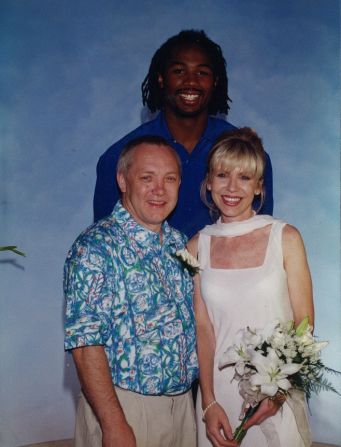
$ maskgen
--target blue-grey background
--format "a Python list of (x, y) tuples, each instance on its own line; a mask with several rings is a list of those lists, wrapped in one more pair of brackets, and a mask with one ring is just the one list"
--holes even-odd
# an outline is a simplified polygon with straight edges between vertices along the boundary
[[(145, 116), (140, 100), (140, 84), (147, 71), (151, 57), (162, 42), (182, 29), (195, 28), (203, 29), (222, 46), (227, 61), (230, 95), (233, 101), (228, 119), (234, 124), (254, 127), (262, 137), (273, 162), (274, 176), (275, 214), (300, 228), (305, 240), (313, 277), (316, 306), (316, 334), (331, 341), (323, 356), (324, 363), (341, 370), (339, 271), (339, 2), (335, 0), (124, 0), (1, 0), (0, 5), (0, 114), (0, 148), (1, 216), (0, 245), (16, 244), (27, 253), (27, 259), (0, 252), (1, 296), (0, 445), (4, 447), (18, 446), (27, 443), (71, 437), (73, 433), (75, 398), (78, 386), (70, 357), (63, 352), (62, 315), (63, 311), (62, 268), (67, 250), (79, 232), (91, 223), (96, 161), (101, 154), (113, 142), (138, 125)], [(315, 440), (337, 443), (341, 440), (341, 398), (324, 392), (311, 400), (311, 421)], [(336, 386), (341, 389), (340, 379), (332, 378)]]

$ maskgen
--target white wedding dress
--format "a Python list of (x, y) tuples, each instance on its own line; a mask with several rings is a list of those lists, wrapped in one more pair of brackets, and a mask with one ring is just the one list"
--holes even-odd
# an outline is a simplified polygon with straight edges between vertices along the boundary
[[(198, 249), (201, 272), (201, 292), (214, 328), (216, 339), (216, 349), (214, 361), (214, 388), (216, 399), (225, 409), (233, 431), (240, 423), (239, 418), (243, 401), (238, 391), (238, 382), (232, 379), (234, 374), (234, 366), (218, 370), (218, 363), (224, 351), (233, 343), (236, 332), (245, 327), (263, 328), (267, 323), (277, 319), (285, 321), (293, 318), (288, 291), (286, 273), (283, 267), (282, 240), (282, 230), (285, 223), (268, 216), (255, 216), (244, 221), (224, 224), (219, 221), (215, 224), (206, 227), (200, 232)], [(251, 427), (242, 443), (242, 447), (306, 447), (311, 445), (309, 428), (307, 420), (304, 399), (302, 394), (299, 405), (301, 412), (299, 424), (296, 423), (296, 418), (288, 403), (284, 403), (282, 409), (274, 416), (268, 419), (260, 426)], [(268, 225), (272, 224), (264, 261), (261, 266), (241, 269), (228, 269), (210, 268), (210, 242), (212, 236), (228, 237), (241, 236)], [(199, 389), (197, 404), (198, 447), (213, 447), (206, 436), (205, 425), (202, 421), (201, 396)]]

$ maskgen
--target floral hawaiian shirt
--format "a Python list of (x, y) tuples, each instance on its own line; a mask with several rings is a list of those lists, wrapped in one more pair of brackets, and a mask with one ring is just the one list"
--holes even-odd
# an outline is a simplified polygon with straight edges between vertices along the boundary
[(194, 317), (192, 303), (193, 285), (191, 276), (174, 254), (185, 246), (186, 237), (165, 223), (162, 227), (163, 242), (159, 234), (146, 229), (135, 221), (119, 201), (116, 205), (111, 215), (88, 228), (77, 239), (69, 252), (65, 263), (64, 280), (64, 289), (66, 301), (65, 350), (91, 345), (104, 345), (114, 384), (122, 388), (148, 395), (177, 394), (188, 390), (198, 373)]

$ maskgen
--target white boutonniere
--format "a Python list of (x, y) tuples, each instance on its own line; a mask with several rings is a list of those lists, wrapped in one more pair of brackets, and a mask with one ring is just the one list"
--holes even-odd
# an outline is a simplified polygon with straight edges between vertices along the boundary
[(192, 277), (200, 271), (200, 265), (197, 259), (186, 249), (182, 249), (175, 252), (174, 255), (181, 263), (185, 269), (186, 268), (189, 272)]

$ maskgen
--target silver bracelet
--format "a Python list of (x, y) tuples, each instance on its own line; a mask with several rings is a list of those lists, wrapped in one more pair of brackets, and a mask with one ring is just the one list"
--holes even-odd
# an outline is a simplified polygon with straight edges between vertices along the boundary
[(203, 411), (202, 417), (202, 421), (205, 422), (205, 415), (208, 410), (214, 405), (218, 403), (216, 402), (218, 401), (214, 400), (212, 402), (207, 405)]

